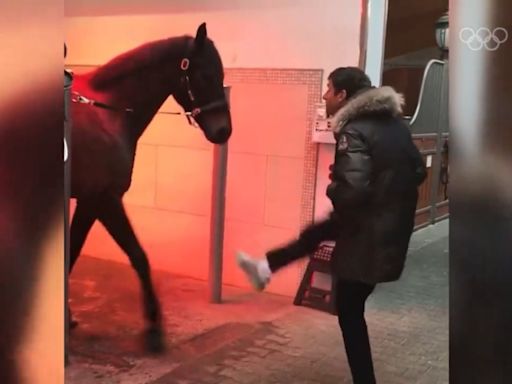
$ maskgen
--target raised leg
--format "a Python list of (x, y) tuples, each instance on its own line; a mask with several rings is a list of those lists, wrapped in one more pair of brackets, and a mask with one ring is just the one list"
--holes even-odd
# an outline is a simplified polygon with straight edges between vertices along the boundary
[(164, 348), (162, 322), (160, 306), (159, 302), (155, 294), (152, 282), (150, 267), (147, 257), (138, 240), (134, 232), (126, 213), (120, 197), (114, 196), (108, 196), (103, 199), (98, 210), (98, 218), (116, 242), (127, 255), (140, 280), (143, 293), (145, 316), (149, 323), (149, 327), (146, 333), (146, 343), (150, 351), (155, 352), (161, 352)]

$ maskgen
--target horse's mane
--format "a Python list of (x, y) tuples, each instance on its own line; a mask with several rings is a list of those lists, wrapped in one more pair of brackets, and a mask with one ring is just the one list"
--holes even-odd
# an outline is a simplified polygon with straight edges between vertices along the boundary
[(178, 57), (179, 54), (183, 52), (185, 42), (192, 38), (189, 36), (179, 36), (150, 42), (142, 45), (117, 56), (107, 63), (99, 67), (92, 75), (90, 80), (93, 87), (97, 89), (103, 89), (114, 82), (119, 80), (144, 68), (150, 67), (174, 57)]

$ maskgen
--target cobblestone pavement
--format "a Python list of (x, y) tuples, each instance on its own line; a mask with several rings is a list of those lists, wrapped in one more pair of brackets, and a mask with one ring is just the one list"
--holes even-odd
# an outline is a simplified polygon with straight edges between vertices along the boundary
[[(239, 295), (235, 306), (223, 305), (222, 316), (217, 315), (218, 307), (201, 307), (186, 299), (183, 304), (182, 318), (174, 321), (195, 324), (203, 320), (203, 328), (196, 326), (182, 327), (180, 336), (175, 336), (166, 355), (158, 358), (151, 358), (139, 352), (137, 347), (122, 339), (137, 332), (136, 324), (127, 324), (128, 330), (123, 334), (118, 330), (109, 338), (91, 338), (91, 329), (96, 329), (88, 320), (79, 335), (72, 335), (72, 364), (67, 371), (66, 382), (70, 384), (257, 384), (310, 384), (351, 383), (340, 332), (334, 316), (307, 308), (291, 306), (291, 299), (278, 296), (237, 291)], [(411, 243), (409, 258), (402, 279), (397, 282), (379, 285), (367, 302), (367, 319), (375, 362), (378, 384), (435, 384), (448, 383), (448, 222), (443, 222), (415, 234)], [(207, 285), (202, 282), (189, 282), (189, 288), (196, 284)]]

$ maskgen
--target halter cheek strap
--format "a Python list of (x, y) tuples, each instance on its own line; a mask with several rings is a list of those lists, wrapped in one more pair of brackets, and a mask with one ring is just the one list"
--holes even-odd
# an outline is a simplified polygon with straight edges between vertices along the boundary
[(189, 40), (187, 44), (187, 50), (185, 54), (180, 63), (180, 68), (182, 72), (181, 82), (184, 86), (189, 99), (192, 105), (192, 110), (185, 113), (190, 124), (192, 118), (204, 112), (213, 110), (219, 108), (228, 107), (228, 105), (225, 99), (226, 98), (215, 100), (205, 105), (197, 106), (196, 102), (196, 98), (192, 90), (190, 80), (189, 74), (190, 68), (190, 61), (189, 57), (191, 54), (193, 47), (193, 40)]
[(189, 68), (190, 64), (190, 60), (186, 57), (185, 57), (181, 60), (180, 67), (181, 71), (185, 72), (185, 74), (182, 78), (182, 80), (185, 84), (186, 89), (188, 95), (191, 102), (195, 102), (195, 98), (192, 92), (190, 84), (190, 79), (188, 73)]

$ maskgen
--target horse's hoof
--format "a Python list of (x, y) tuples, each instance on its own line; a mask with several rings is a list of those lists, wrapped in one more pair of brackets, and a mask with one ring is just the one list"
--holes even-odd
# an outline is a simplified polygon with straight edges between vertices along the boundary
[(76, 328), (79, 324), (79, 322), (75, 320), (71, 319), (69, 322), (69, 329), (72, 330)]
[(160, 354), (164, 353), (166, 348), (165, 345), (164, 333), (161, 327), (149, 327), (145, 332), (145, 346), (147, 351), (153, 354)]
[(74, 320), (73, 317), (72, 313), (68, 305), (67, 309), (68, 313), (68, 324), (69, 330), (71, 330), (75, 328), (79, 325), (78, 321)]

